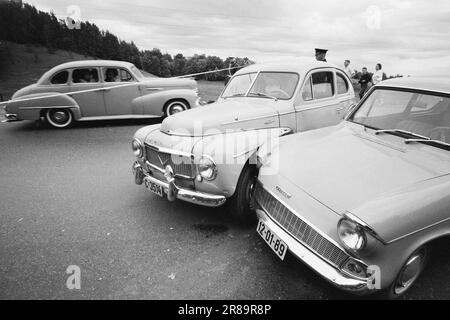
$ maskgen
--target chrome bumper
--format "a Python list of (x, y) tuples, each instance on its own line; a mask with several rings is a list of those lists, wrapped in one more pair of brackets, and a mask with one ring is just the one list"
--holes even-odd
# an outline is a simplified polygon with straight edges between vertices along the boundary
[(5, 118), (6, 119), (1, 121), (4, 122), (11, 122), (20, 121), (22, 120), (18, 119), (18, 115), (16, 114), (10, 114), (6, 113), (4, 116)]
[(162, 181), (150, 175), (146, 174), (139, 163), (135, 162), (132, 167), (132, 169), (135, 179), (135, 183), (139, 185), (143, 184), (145, 179), (147, 180), (161, 186), (169, 201), (173, 201), (177, 199), (196, 204), (209, 207), (217, 207), (222, 206), (226, 202), (226, 198), (224, 196), (214, 195), (198, 192), (181, 188), (176, 185), (174, 177), (168, 171), (165, 175), (167, 181)]
[(368, 289), (367, 282), (359, 279), (352, 278), (342, 273), (334, 267), (327, 263), (322, 259), (297, 241), (270, 218), (263, 210), (257, 209), (257, 216), (279, 237), (286, 243), (290, 252), (305, 263), (315, 271), (338, 288), (358, 294), (367, 294), (373, 292), (373, 290)]

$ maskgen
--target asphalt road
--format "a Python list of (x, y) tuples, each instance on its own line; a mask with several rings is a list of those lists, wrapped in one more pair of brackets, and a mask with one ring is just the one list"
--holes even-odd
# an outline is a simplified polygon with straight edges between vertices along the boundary
[[(134, 185), (131, 169), (133, 157), (130, 147), (130, 140), (134, 132), (147, 122), (128, 121), (83, 123), (66, 130), (54, 130), (33, 122), (0, 124), (0, 299), (332, 299), (353, 297), (332, 287), (299, 261), (288, 255), (285, 261), (279, 260), (255, 233), (254, 228), (241, 228), (235, 225), (224, 210), (204, 208), (180, 202), (171, 203), (147, 192), (143, 187)], [(448, 240), (435, 245), (434, 255), (423, 277), (405, 298), (410, 299), (450, 299), (450, 253)], [(66, 286), (66, 268), (70, 265), (78, 265), (81, 271), (81, 290), (69, 290)]]

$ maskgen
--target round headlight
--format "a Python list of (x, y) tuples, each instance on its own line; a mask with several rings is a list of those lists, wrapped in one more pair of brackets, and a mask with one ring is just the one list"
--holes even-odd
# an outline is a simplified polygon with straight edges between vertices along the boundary
[(140, 141), (136, 139), (135, 138), (132, 142), (132, 148), (133, 152), (137, 158), (138, 156), (139, 158), (143, 156), (143, 147)]
[(363, 250), (366, 246), (367, 242), (367, 238), (364, 230), (362, 226), (355, 222), (347, 219), (341, 219), (338, 225), (338, 235), (341, 242), (349, 249), (353, 251), (359, 251)]
[(217, 169), (216, 165), (214, 161), (210, 156), (204, 155), (203, 155), (199, 161), (197, 165), (198, 167), (198, 171), (201, 177), (207, 180), (214, 180), (216, 177), (217, 173)]

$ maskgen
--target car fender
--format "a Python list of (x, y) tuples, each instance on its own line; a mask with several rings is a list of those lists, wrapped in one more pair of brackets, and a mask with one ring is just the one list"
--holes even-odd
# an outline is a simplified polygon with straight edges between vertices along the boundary
[(55, 92), (46, 92), (44, 93), (40, 93), (25, 95), (18, 98), (14, 99), (7, 103), (7, 109), (8, 113), (13, 113), (17, 114), (19, 119), (24, 120), (39, 120), (42, 115), (42, 110), (50, 109), (65, 108), (70, 109), (75, 120), (79, 119), (81, 116), (80, 108), (73, 98), (66, 94)]
[(156, 114), (158, 115), (163, 113), (164, 106), (171, 100), (184, 100), (188, 102), (190, 108), (193, 108), (197, 106), (197, 101), (198, 97), (195, 91), (191, 89), (170, 89), (166, 90), (157, 88), (147, 88), (141, 97), (134, 99), (132, 103), (136, 106), (143, 106), (143, 114)]
[(204, 137), (194, 145), (192, 152), (197, 162), (204, 154), (210, 157), (215, 161), (217, 168), (217, 177), (212, 181), (208, 181), (204, 179), (200, 182), (196, 181), (195, 186), (198, 191), (221, 195), (230, 197), (234, 194), (241, 172), (246, 164), (257, 165), (257, 153), (261, 148), (265, 148), (269, 149), (278, 143), (278, 138), (293, 131), (288, 128), (271, 128), (245, 131), (235, 131), (214, 135)]

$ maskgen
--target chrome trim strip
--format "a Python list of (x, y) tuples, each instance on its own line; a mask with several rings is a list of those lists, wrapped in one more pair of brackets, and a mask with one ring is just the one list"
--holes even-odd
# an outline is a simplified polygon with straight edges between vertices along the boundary
[(272, 117), (277, 117), (280, 115), (276, 114), (271, 114), (273, 115), (269, 115), (259, 116), (257, 117), (244, 119), (240, 120), (236, 120), (228, 122), (224, 122), (219, 125), (225, 125), (238, 123), (250, 121), (262, 119)]
[(425, 230), (436, 226), (442, 223), (444, 223), (448, 221), (450, 221), (450, 217), (434, 223), (430, 225), (414, 231), (407, 234), (394, 239), (390, 241), (386, 242), (386, 244), (391, 244), (402, 239), (417, 233)]
[(145, 146), (147, 146), (151, 148), (156, 151), (164, 153), (177, 155), (190, 158), (193, 160), (194, 159), (194, 155), (192, 153), (180, 151), (163, 147), (160, 147), (152, 144), (146, 143), (145, 142)]

